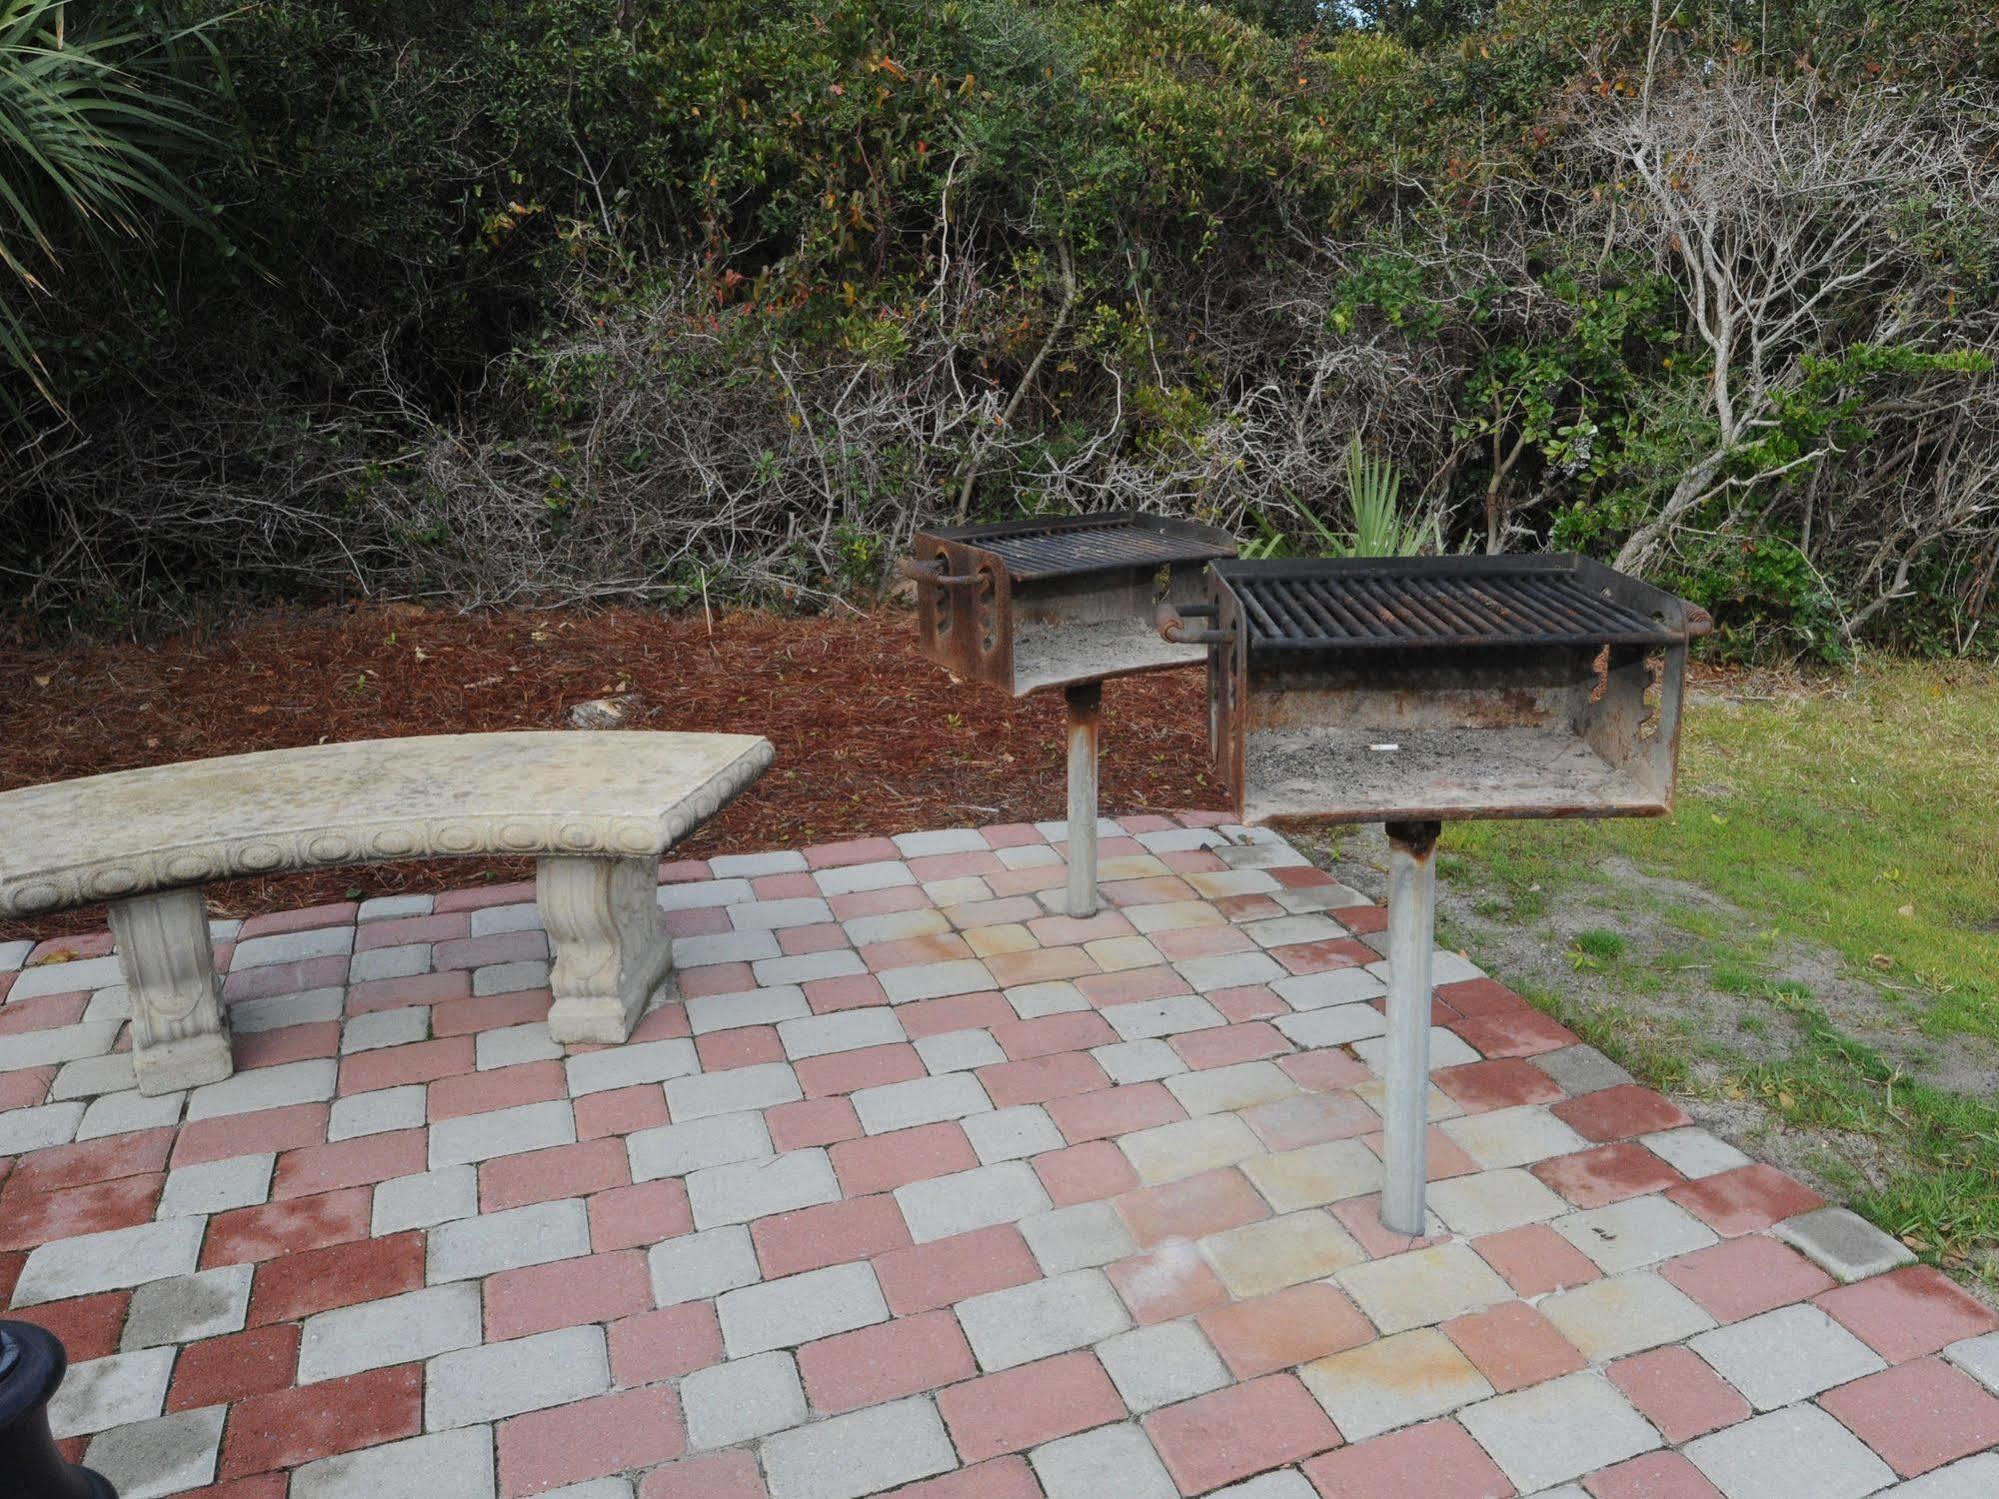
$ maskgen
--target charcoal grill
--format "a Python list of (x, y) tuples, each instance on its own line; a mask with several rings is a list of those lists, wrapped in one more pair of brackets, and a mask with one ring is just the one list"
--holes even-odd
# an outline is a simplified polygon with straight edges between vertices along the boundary
[(1698, 607), (1585, 558), (1539, 555), (1396, 559), (1224, 560), (1209, 570), (1207, 600), (1195, 606), (1162, 603), (1157, 620), (1163, 638), (1208, 646), (1212, 755), (1243, 822), (1255, 824), (1383, 822), (1390, 841), (1387, 1176), (1382, 1219), (1395, 1232), (1422, 1234), (1434, 891), (1433, 850), (1444, 821), (1477, 818), (1658, 816), (1671, 810), (1688, 642), (1712, 627)]
[(1204, 594), (1203, 569), (1210, 560), (1234, 556), (1235, 544), (1225, 531), (1196, 523), (1128, 511), (920, 531), (901, 570), (916, 583), (919, 636), (924, 655), (962, 679), (999, 686), (1017, 697), (1061, 688), (1068, 714), (1069, 910), (1077, 916), (1096, 911), (1097, 751), (1103, 679), (1200, 663), (1205, 653), (1199, 643), (1165, 640), (1153, 625), (1155, 610), (1162, 603), (1197, 607)]

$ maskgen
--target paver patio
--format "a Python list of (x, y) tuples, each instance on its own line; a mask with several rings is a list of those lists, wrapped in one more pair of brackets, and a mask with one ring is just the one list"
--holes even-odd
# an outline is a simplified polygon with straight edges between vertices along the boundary
[(1457, 955), (1438, 955), (1430, 1238), (1392, 1237), (1378, 1223), (1382, 914), (1272, 838), (1192, 813), (1103, 825), (1104, 914), (1082, 922), (1053, 912), (1065, 883), (1060, 824), (959, 829), (666, 866), (659, 896), (676, 939), (680, 998), (654, 1008), (625, 1047), (561, 1049), (547, 1039), (546, 942), (524, 885), (278, 913), (217, 927), (240, 1071), (227, 1082), (157, 1099), (134, 1092), (109, 936), (0, 946), (0, 1299), (63, 1337), (74, 1363), (51, 1412), (59, 1436), (131, 1498), (194, 1492), (234, 1499), (452, 1499), (558, 1493), (570, 1499), (1033, 1499), (1561, 1495), (1984, 1499), (1999, 1493), (1999, 1320), (1981, 1303), (1779, 1171), (1749, 1161)]

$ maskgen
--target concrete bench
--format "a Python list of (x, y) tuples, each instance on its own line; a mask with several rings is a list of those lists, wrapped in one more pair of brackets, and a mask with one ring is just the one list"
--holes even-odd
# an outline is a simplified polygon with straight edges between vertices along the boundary
[(563, 1043), (622, 1041), (671, 967), (671, 948), (656, 902), (658, 857), (760, 776), (774, 754), (768, 741), (751, 735), (573, 731), (498, 733), (353, 742), (253, 753), (103, 775), (0, 793), (0, 916), (19, 918), (104, 901), (131, 1002), (135, 1069), (141, 1093), (158, 1094), (226, 1078), (234, 1070), (201, 887), (211, 880), (335, 866), (445, 856), (529, 855), (536, 858), (536, 899), (552, 946), (550, 1034)]

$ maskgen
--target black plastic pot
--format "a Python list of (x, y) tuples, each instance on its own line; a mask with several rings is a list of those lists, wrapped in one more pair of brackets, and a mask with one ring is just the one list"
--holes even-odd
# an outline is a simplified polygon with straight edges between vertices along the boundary
[(116, 1491), (99, 1473), (64, 1461), (49, 1430), (47, 1404), (66, 1374), (67, 1358), (61, 1341), (41, 1327), (20, 1321), (0, 1321), (0, 1499), (117, 1499)]

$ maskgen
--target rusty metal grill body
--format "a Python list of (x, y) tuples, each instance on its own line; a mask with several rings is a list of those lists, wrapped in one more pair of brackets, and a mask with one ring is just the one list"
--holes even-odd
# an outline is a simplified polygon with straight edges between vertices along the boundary
[(906, 573), (916, 581), (919, 635), (925, 655), (965, 679), (996, 684), (1017, 696), (1127, 674), (1199, 663), (1202, 648), (1163, 641), (1153, 626), (1154, 607), (1161, 597), (1190, 604), (1203, 596), (1202, 570), (1210, 559), (1232, 557), (1236, 547), (1226, 532), (1196, 523), (1121, 511), (1102, 515), (1046, 518), (918, 532)]
[(1219, 562), (1210, 574), (1211, 607), (1223, 638), (1208, 657), (1216, 765), (1246, 822), (1424, 822), (1474, 818), (1661, 815), (1671, 809), (1687, 641), (1707, 628), (1705, 613), (1675, 597), (1577, 556)]

